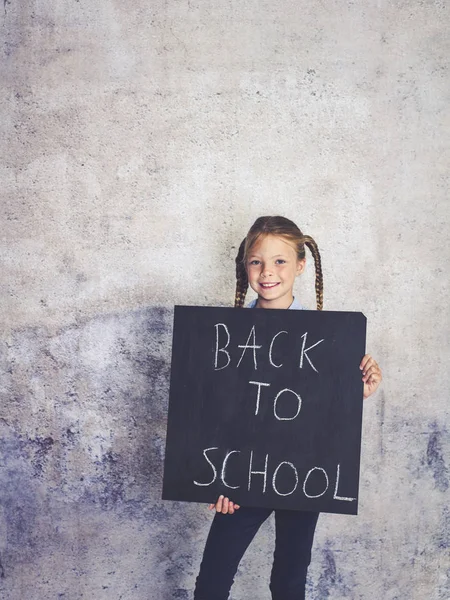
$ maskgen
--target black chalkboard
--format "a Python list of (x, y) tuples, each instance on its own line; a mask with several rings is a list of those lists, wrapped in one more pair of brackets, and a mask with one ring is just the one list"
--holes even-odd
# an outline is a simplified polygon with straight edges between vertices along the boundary
[(352, 514), (357, 514), (363, 394), (362, 376), (359, 365), (365, 351), (366, 319), (362, 313), (300, 310), (270, 310), (175, 306), (171, 377), (163, 488), (163, 499), (200, 502), (215, 502), (221, 493), (241, 505)]

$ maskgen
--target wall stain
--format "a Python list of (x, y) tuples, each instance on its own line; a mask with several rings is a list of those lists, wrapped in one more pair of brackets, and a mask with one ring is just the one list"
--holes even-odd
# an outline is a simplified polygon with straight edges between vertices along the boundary
[(99, 464), (101, 474), (98, 480), (104, 485), (100, 498), (101, 506), (106, 509), (110, 508), (123, 501), (124, 499), (124, 491), (123, 468), (120, 455), (109, 450), (102, 458)]
[(436, 547), (442, 550), (448, 550), (450, 547), (450, 509), (445, 505), (442, 512), (442, 516), (438, 533), (435, 538)]
[[(16, 452), (26, 460), (30, 462), (33, 467), (33, 477), (40, 477), (44, 473), (47, 456), (54, 444), (54, 439), (51, 437), (39, 437), (31, 438), (27, 435), (22, 435), (16, 432), (13, 439), (3, 439), (1, 447), (6, 456), (7, 451), (12, 455)], [(3, 420), (5, 424), (7, 422)]]
[(448, 490), (449, 482), (447, 475), (448, 471), (443, 455), (442, 438), (443, 433), (439, 428), (437, 422), (433, 422), (431, 426), (432, 430), (429, 436), (426, 455), (426, 462), (432, 471), (437, 489), (443, 492)]
[(350, 598), (352, 594), (352, 585), (350, 581), (345, 581), (342, 574), (338, 570), (336, 564), (335, 555), (336, 551), (332, 549), (332, 543), (329, 539), (320, 551), (322, 560), (322, 564), (316, 590), (316, 597), (321, 600), (325, 600), (332, 597), (336, 594), (342, 597)]
[[(29, 456), (30, 444), (20, 436), (11, 428), (1, 428), (0, 437), (0, 455), (1, 459), (0, 480), (0, 505), (3, 511), (8, 528), (6, 552), (7, 550), (9, 558), (11, 550), (19, 551), (22, 559), (29, 556), (31, 560), (35, 549), (35, 525), (40, 508), (33, 478), (33, 470)], [(4, 567), (0, 569), (4, 572)]]
[(330, 593), (335, 585), (336, 579), (336, 563), (329, 543), (327, 543), (321, 552), (322, 556), (322, 569), (317, 588), (320, 598), (324, 600), (330, 597)]
[(54, 444), (54, 439), (49, 436), (44, 438), (42, 437), (37, 437), (31, 440), (28, 440), (31, 445), (35, 448), (34, 452), (35, 452), (32, 462), (34, 469), (34, 476), (38, 477), (42, 475), (45, 468), (46, 459), (48, 454), (52, 448)]

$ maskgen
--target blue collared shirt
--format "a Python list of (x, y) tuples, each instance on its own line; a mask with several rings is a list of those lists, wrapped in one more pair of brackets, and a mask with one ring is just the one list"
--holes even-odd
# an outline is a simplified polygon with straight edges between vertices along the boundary
[[(302, 306), (297, 300), (294, 296), (294, 299), (292, 303), (288, 308), (288, 309), (293, 310), (307, 310), (306, 307)], [(255, 299), (250, 302), (247, 306), (247, 308), (255, 308), (258, 299)]]

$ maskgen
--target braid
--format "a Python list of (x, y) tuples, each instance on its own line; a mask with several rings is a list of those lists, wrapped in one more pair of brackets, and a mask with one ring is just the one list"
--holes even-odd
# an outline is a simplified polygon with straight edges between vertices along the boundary
[(246, 239), (245, 237), (240, 245), (238, 253), (235, 260), (236, 264), (236, 284), (235, 303), (235, 307), (239, 308), (243, 307), (248, 287), (248, 280), (247, 273), (245, 268), (244, 259), (244, 254)]
[(304, 236), (304, 244), (306, 244), (310, 250), (313, 256), (315, 264), (315, 284), (316, 296), (317, 310), (323, 310), (323, 277), (321, 263), (321, 259), (319, 251), (317, 245), (315, 241), (312, 237), (308, 236)]

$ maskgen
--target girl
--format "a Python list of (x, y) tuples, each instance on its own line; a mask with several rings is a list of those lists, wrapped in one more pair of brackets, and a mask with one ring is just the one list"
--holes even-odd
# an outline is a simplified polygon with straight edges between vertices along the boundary
[[(272, 600), (304, 600), (306, 577), (311, 557), (311, 549), (316, 525), (319, 513), (246, 507), (240, 507), (230, 499), (220, 496), (216, 503), (208, 507), (217, 510), (207, 540), (194, 594), (194, 600), (227, 600), (240, 560), (261, 525), (271, 513), (275, 511), (276, 542), (270, 584)], [(257, 293), (258, 298), (249, 304), (249, 308), (282, 309), (301, 310), (305, 308), (293, 297), (293, 288), (296, 277), (304, 271), (306, 261), (305, 254), (305, 244), (311, 250), (315, 264), (315, 282), (317, 309), (323, 310), (323, 284), (320, 255), (315, 241), (309, 236), (304, 235), (293, 222), (283, 217), (260, 217), (255, 222), (240, 246), (236, 261), (236, 286), (235, 307), (243, 308), (248, 285)], [(382, 379), (379, 367), (371, 355), (364, 355), (360, 364), (364, 386), (364, 399), (372, 394), (378, 387)]]

